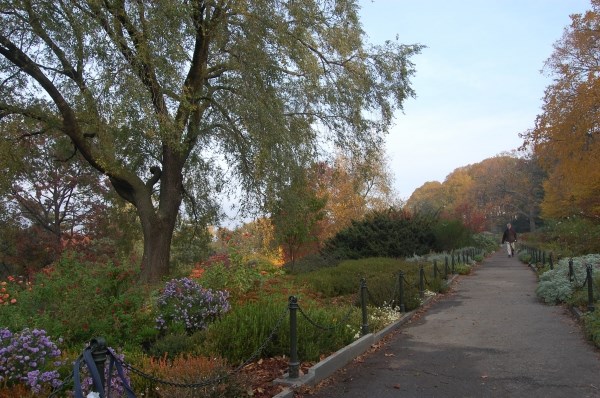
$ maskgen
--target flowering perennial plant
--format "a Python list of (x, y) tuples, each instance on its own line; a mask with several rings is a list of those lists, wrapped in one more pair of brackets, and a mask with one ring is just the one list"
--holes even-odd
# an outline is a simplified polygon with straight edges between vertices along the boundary
[(402, 315), (399, 306), (394, 306), (393, 303), (388, 303), (384, 301), (382, 306), (378, 307), (372, 308), (370, 314), (370, 321), (376, 324), (380, 324), (386, 326), (400, 319)]
[(230, 310), (230, 305), (228, 301), (229, 295), (228, 291), (215, 291), (204, 288), (194, 281), (188, 278), (183, 278), (179, 279), (174, 279), (168, 282), (158, 299), (157, 304), (159, 314), (156, 320), (157, 328), (162, 331), (183, 327), (186, 332), (190, 334), (197, 331), (206, 329), (209, 323), (214, 321), (226, 312)]
[(35, 393), (39, 393), (46, 386), (57, 387), (61, 384), (59, 372), (55, 369), (62, 366), (63, 362), (57, 359), (61, 356), (61, 352), (46, 334), (44, 330), (32, 329), (25, 329), (18, 333), (12, 333), (8, 328), (1, 328), (0, 333), (0, 383), (5, 386), (22, 383), (26, 385)]
[(428, 290), (425, 290), (424, 293), (424, 297), (419, 299), (421, 305), (423, 305), (427, 299), (432, 297), (436, 296), (436, 293), (432, 291)]
[(16, 277), (12, 276), (8, 276), (6, 281), (0, 281), (0, 305), (8, 305), (17, 303), (16, 295), (18, 292), (26, 289), (31, 290), (31, 282), (25, 281), (23, 277), (20, 276)]

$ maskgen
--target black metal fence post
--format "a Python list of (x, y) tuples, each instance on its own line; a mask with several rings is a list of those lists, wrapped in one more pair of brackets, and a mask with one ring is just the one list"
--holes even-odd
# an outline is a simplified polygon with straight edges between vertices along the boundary
[(368, 321), (367, 310), (367, 286), (365, 278), (361, 278), (360, 288), (361, 290), (361, 295), (360, 293), (361, 299), (362, 318), (361, 335), (365, 335), (369, 333)]
[(546, 262), (546, 252), (544, 252), (546, 251), (542, 252), (542, 266), (545, 266)]
[(444, 277), (446, 280), (448, 279), (449, 267), (448, 257), (446, 255), (445, 257), (444, 275)]
[(549, 264), (550, 270), (551, 270), (555, 269), (553, 267), (553, 253), (551, 252), (549, 256)]
[(586, 269), (586, 273), (588, 289), (588, 311), (593, 312), (595, 311), (594, 301), (593, 286), (593, 279), (592, 272), (593, 268), (591, 264), (588, 264)]
[(419, 289), (420, 297), (423, 298), (424, 298), (425, 294), (424, 293), (425, 289), (424, 284), (424, 277), (425, 275), (423, 265), (421, 265), (419, 271)]
[(294, 379), (299, 377), (299, 366), (300, 364), (298, 356), (298, 349), (297, 342), (298, 344), (297, 327), (297, 311), (299, 307), (297, 301), (297, 297), (293, 296), (289, 296), (290, 325), (290, 360), (288, 364), (289, 368), (288, 375), (290, 379)]
[(574, 273), (573, 264), (573, 260), (574, 259), (570, 258), (568, 264), (569, 266), (568, 270), (569, 269), (568, 273), (569, 277), (569, 281), (571, 282), (573, 281)]
[(455, 264), (454, 253), (452, 253), (451, 270), (452, 275), (456, 274), (455, 273)]
[(103, 337), (99, 337), (91, 340), (90, 342), (91, 354), (99, 374), (101, 385), (102, 383), (102, 389), (99, 393), (101, 398), (104, 398), (104, 391), (106, 391), (105, 364), (107, 357), (107, 353), (108, 351), (105, 339)]
[(438, 272), (437, 267), (437, 261), (438, 260), (434, 259), (433, 264), (433, 274), (434, 280), (437, 279), (438, 275), (437, 277)]
[(401, 312), (405, 312), (404, 295), (404, 284), (403, 286), (404, 280), (404, 275), (403, 271), (399, 271), (399, 276), (398, 274), (399, 282), (399, 307)]

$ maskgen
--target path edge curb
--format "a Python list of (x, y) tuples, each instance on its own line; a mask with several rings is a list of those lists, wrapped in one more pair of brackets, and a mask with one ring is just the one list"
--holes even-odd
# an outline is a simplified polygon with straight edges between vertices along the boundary
[[(315, 385), (345, 366), (353, 360), (367, 351), (367, 350), (386, 336), (411, 320), (419, 310), (435, 297), (426, 297), (421, 306), (411, 311), (406, 313), (396, 321), (376, 333), (369, 333), (363, 336), (346, 346), (337, 351), (308, 369), (307, 373), (294, 380), (287, 379), (287, 373), (283, 375), (283, 378), (275, 379), (273, 383), (287, 386), (282, 391), (272, 398), (294, 398), (294, 389), (307, 385), (311, 386)], [(448, 280), (449, 287), (459, 275), (457, 274)]]

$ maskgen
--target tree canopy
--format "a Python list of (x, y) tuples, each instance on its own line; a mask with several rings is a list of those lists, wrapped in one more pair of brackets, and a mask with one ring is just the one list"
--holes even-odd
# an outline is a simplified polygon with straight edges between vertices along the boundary
[(531, 156), (517, 156), (513, 154), (505, 154), (486, 159), (481, 162), (459, 168), (448, 175), (443, 183), (435, 182), (428, 182), (416, 189), (407, 202), (407, 207), (411, 212), (438, 215), (443, 218), (459, 220), (473, 231), (495, 230), (512, 220), (519, 218), (528, 221), (530, 230), (534, 231), (539, 220), (540, 206), (543, 196), (542, 186), (545, 175), (539, 166), (537, 159)]
[(20, 124), (31, 126), (34, 134), (67, 135), (73, 147), (94, 169), (108, 177), (117, 194), (136, 207), (144, 236), (143, 279), (153, 282), (169, 272), (169, 252), (173, 230), (183, 201), (188, 199), (188, 207), (208, 212), (215, 206), (215, 193), (225, 188), (242, 187), (249, 201), (261, 199), (289, 183), (288, 175), (305, 166), (332, 146), (347, 151), (365, 151), (380, 147), (394, 114), (413, 93), (409, 82), (415, 66), (409, 61), (422, 47), (389, 41), (381, 45), (367, 45), (359, 20), (355, 0), (305, 0), (282, 2), (273, 0), (117, 1), (73, 1), (9, 0), (1, 2), (0, 53), (0, 130), (3, 136)]
[(566, 28), (561, 39), (555, 43), (553, 53), (546, 62), (545, 70), (554, 76), (554, 83), (547, 88), (543, 101), (542, 113), (536, 119), (535, 127), (524, 135), (524, 146), (531, 147), (541, 161), (544, 168), (548, 173), (548, 178), (544, 183), (545, 196), (542, 205), (543, 214), (547, 217), (558, 218), (575, 215), (595, 219), (600, 218), (600, 169), (598, 165), (600, 161), (600, 50), (598, 46), (600, 39), (600, 0), (591, 0), (592, 9), (583, 14), (571, 15), (571, 25)]

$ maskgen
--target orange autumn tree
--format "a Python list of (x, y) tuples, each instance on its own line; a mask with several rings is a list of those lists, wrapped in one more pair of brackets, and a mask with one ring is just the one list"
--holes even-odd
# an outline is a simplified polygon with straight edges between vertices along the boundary
[(430, 181), (425, 183), (414, 191), (406, 203), (406, 209), (413, 214), (419, 213), (432, 214), (439, 214), (444, 209), (446, 202), (446, 197), (443, 185), (438, 181)]
[(427, 182), (413, 193), (407, 202), (407, 209), (414, 214), (428, 214), (441, 217), (441, 218), (458, 220), (463, 224), (474, 231), (479, 231), (484, 229), (484, 222), (485, 218), (478, 207), (472, 196), (474, 181), (470, 171), (472, 166), (467, 166), (458, 168), (448, 175), (443, 183), (435, 182)]
[(592, 9), (583, 14), (571, 15), (571, 25), (565, 29), (563, 36), (554, 46), (554, 52), (544, 65), (554, 77), (554, 83), (546, 89), (542, 111), (536, 120), (535, 127), (523, 135), (525, 147), (531, 147), (549, 176), (544, 184), (545, 195), (542, 205), (542, 212), (545, 217), (558, 218), (576, 215), (597, 219), (600, 217), (600, 155), (600, 46), (600, 0), (592, 0)]
[(508, 221), (520, 218), (529, 222), (529, 230), (534, 232), (540, 211), (539, 207), (544, 194), (542, 184), (545, 174), (540, 168), (537, 158), (528, 154), (522, 157), (512, 153), (499, 155), (485, 160), (472, 166), (471, 171), (474, 181), (473, 188), (471, 194), (473, 200), (485, 215), (489, 227), (502, 226)]
[(442, 218), (459, 220), (473, 231), (494, 230), (511, 220), (518, 218), (529, 221), (530, 230), (534, 230), (539, 216), (539, 204), (543, 195), (542, 184), (544, 173), (539, 169), (536, 158), (529, 156), (519, 157), (514, 154), (505, 154), (483, 160), (478, 163), (458, 168), (448, 175), (443, 183), (437, 182), (427, 182), (413, 193), (407, 202), (407, 208), (410, 212), (432, 214)]
[(315, 175), (315, 182), (320, 197), (327, 198), (325, 209), (325, 217), (319, 222), (320, 228), (318, 240), (323, 242), (351, 224), (352, 220), (361, 220), (369, 210), (385, 210), (397, 202), (392, 187), (392, 177), (387, 167), (387, 161), (384, 154), (380, 152), (375, 152), (353, 157), (338, 155), (333, 164), (319, 163), (320, 172)]
[(314, 163), (302, 173), (296, 176), (285, 190), (281, 190), (272, 205), (271, 220), (274, 227), (274, 238), (283, 249), (285, 260), (293, 265), (296, 259), (319, 251), (323, 242), (350, 225), (353, 220), (361, 220), (369, 210), (385, 210), (398, 202), (391, 187), (391, 174), (387, 168), (387, 162), (384, 154), (380, 151), (372, 151), (353, 156), (338, 154), (333, 163), (323, 162)]

